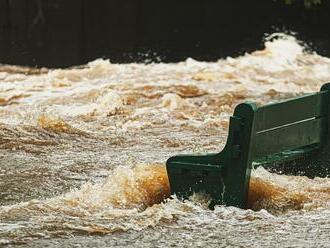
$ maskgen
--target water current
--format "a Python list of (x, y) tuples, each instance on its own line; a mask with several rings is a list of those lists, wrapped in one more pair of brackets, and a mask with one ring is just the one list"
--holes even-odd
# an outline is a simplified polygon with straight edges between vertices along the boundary
[(252, 171), (249, 194), (249, 209), (245, 210), (232, 207), (216, 206), (214, 211), (207, 209), (208, 197), (198, 194), (183, 202), (171, 196), (165, 165), (166, 158), (179, 153), (206, 152), (218, 152), (224, 147), (227, 134), (229, 117), (238, 103), (249, 101), (264, 104), (319, 90), (323, 83), (330, 81), (330, 59), (319, 55), (307, 49), (291, 35), (275, 34), (265, 40), (265, 49), (233, 58), (229, 57), (213, 62), (202, 62), (189, 58), (181, 63), (113, 64), (108, 60), (98, 59), (85, 65), (64, 69), (41, 69), (4, 65), (0, 67), (0, 246), (53, 247), (170, 247), (330, 247), (330, 179), (272, 174), (262, 166)]

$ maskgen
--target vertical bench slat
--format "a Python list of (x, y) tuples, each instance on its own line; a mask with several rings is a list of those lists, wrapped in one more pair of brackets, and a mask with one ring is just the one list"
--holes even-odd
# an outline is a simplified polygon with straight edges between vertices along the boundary
[(298, 98), (285, 101), (278, 103), (271, 104), (260, 107), (257, 111), (255, 125), (255, 131), (257, 132), (268, 129), (307, 119), (315, 117), (323, 116), (328, 111), (324, 108), (328, 105), (323, 103), (327, 100), (328, 91), (322, 91), (317, 93), (306, 95)]
[(316, 119), (313, 119), (278, 128), (277, 129), (269, 130), (255, 134), (254, 140), (253, 155), (253, 159), (258, 159), (268, 155), (288, 150), (292, 150), (301, 147), (314, 144), (321, 142), (321, 137), (323, 125), (325, 124), (325, 118), (320, 118)]

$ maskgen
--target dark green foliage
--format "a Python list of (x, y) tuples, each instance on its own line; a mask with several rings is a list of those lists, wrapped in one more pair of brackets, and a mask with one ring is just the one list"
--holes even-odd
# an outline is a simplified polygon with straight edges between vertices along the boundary
[(311, 7), (313, 5), (317, 5), (321, 4), (322, 0), (284, 0), (286, 4), (291, 4), (298, 1), (304, 1), (304, 5), (307, 7)]

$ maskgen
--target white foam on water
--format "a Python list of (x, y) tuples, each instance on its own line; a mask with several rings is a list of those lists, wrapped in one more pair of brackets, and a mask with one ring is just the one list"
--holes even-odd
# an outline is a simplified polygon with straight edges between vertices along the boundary
[[(76, 233), (104, 234), (134, 231), (145, 233), (152, 227), (155, 234), (164, 235), (163, 232), (172, 232), (172, 240), (181, 240), (188, 246), (191, 235), (199, 235), (202, 245), (208, 245), (218, 238), (250, 246), (252, 242), (265, 242), (270, 245), (290, 233), (292, 239), (289, 244), (295, 245), (294, 239), (308, 233), (308, 228), (317, 224), (318, 238), (326, 245), (328, 234), (324, 228), (330, 224), (325, 220), (329, 217), (330, 179), (287, 176), (271, 173), (261, 167), (253, 171), (250, 188), (249, 206), (256, 211), (219, 206), (213, 211), (207, 209), (207, 196), (197, 194), (185, 202), (169, 198), (169, 188), (166, 170), (163, 163), (128, 166), (132, 154), (142, 161), (164, 161), (165, 157), (184, 151), (192, 151), (196, 148), (205, 151), (219, 151), (225, 140), (228, 129), (228, 118), (237, 104), (248, 100), (262, 104), (295, 96), (307, 92), (318, 91), (321, 85), (330, 80), (330, 59), (308, 51), (294, 37), (282, 34), (275, 34), (265, 41), (265, 49), (233, 58), (220, 59), (216, 62), (202, 62), (189, 58), (181, 63), (134, 64), (113, 64), (108, 60), (99, 59), (80, 67), (64, 69), (35, 71), (17, 67), (4, 67), (0, 74), (0, 133), (4, 164), (0, 171), (4, 184), (2, 192), (12, 202), (0, 207), (0, 244), (11, 242), (26, 242), (32, 239), (63, 236), (67, 237)], [(88, 177), (97, 182), (72, 183), (72, 178), (79, 179)], [(105, 171), (109, 174), (103, 179), (96, 178), (100, 174), (104, 175)], [(269, 237), (268, 241), (260, 239), (259, 234)], [(89, 165), (93, 173), (85, 174)], [(61, 186), (67, 184), (67, 188), (59, 190)], [(32, 197), (25, 192), (33, 192)], [(77, 188), (69, 189), (74, 184)]]

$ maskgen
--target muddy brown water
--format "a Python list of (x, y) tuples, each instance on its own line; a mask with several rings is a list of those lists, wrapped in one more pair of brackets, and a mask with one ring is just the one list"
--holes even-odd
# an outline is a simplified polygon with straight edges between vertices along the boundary
[(172, 64), (113, 64), (107, 60), (95, 60), (84, 66), (59, 70), (22, 68), (13, 66), (0, 66), (0, 246), (47, 247), (227, 247), (330, 247), (330, 179), (280, 175), (272, 173), (261, 167), (253, 171), (250, 186), (248, 211), (232, 207), (217, 206), (214, 211), (207, 209), (208, 197), (198, 194), (183, 203), (174, 197), (170, 198), (168, 179), (164, 165), (169, 156), (180, 153), (203, 152), (218, 152), (224, 146), (228, 129), (228, 120), (236, 104), (245, 101), (253, 101), (262, 104), (319, 90), (323, 83), (330, 81), (330, 59), (305, 50), (303, 46), (291, 36), (279, 35), (279, 37), (265, 42), (265, 49), (234, 58), (221, 59), (216, 62), (199, 62), (192, 59)]

